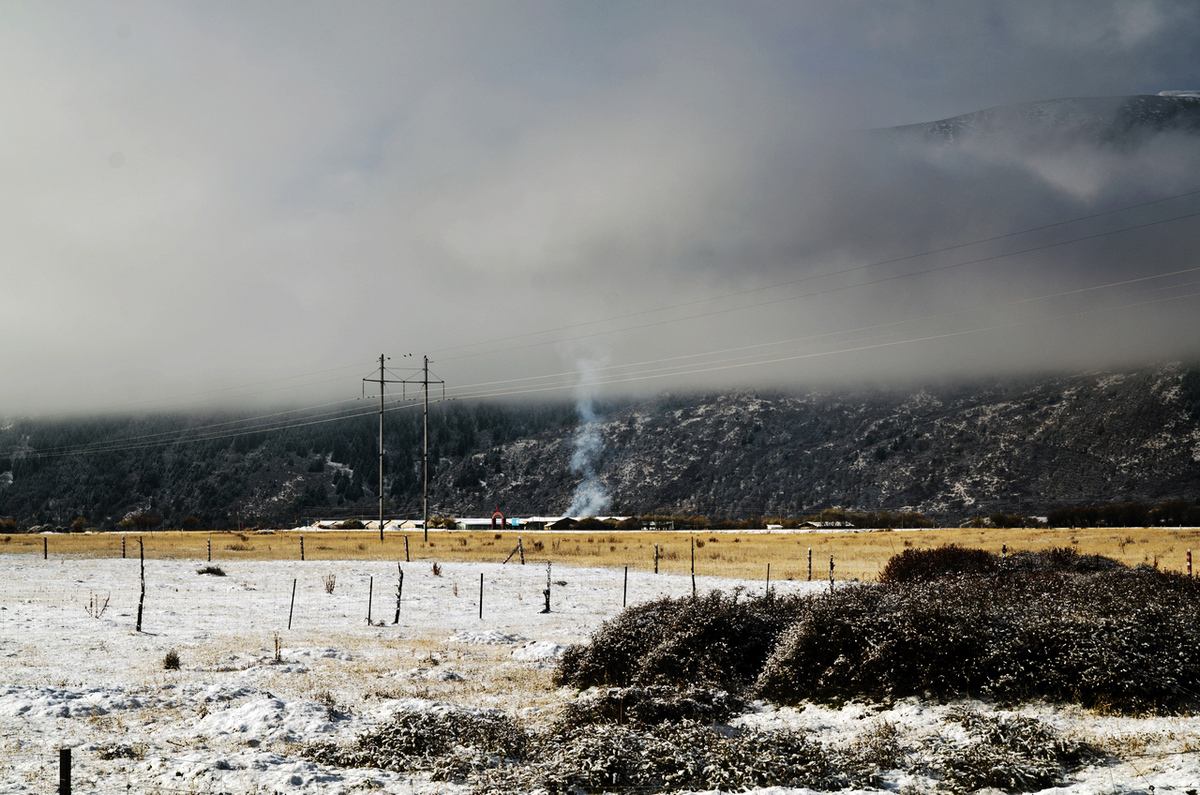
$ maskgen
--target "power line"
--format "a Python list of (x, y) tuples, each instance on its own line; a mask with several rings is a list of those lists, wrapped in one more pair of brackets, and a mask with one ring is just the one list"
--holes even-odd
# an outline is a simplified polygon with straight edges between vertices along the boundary
[[(221, 440), (262, 433), (267, 433), (343, 421), (376, 414), (375, 410), (340, 415), (324, 419), (309, 420), (258, 427), (248, 430), (188, 438), (144, 443), (99, 449), (71, 450), (41, 456), (39, 451), (32, 451), (23, 455), (21, 460), (34, 460), (42, 458), (52, 458), (76, 455), (90, 455), (137, 450)], [(416, 401), (392, 406), (385, 409), (385, 413), (416, 407)]]
[[(900, 345), (945, 339), (1021, 326), (1030, 323), (1046, 322), (1102, 310), (1114, 311), (1182, 300), (1200, 296), (1200, 291), (1117, 306), (1088, 309), (1041, 319), (1023, 320), (942, 333), (824, 351), (803, 353), (756, 360), (726, 360), (727, 363), (707, 363), (694, 369), (664, 368), (627, 377), (614, 378), (595, 382), (597, 386), (653, 380), (658, 378), (697, 374), (779, 363), (894, 347)], [(576, 388), (575, 382), (524, 389), (503, 390), (455, 396), (451, 400), (472, 400), (569, 390)]]
[[(113, 438), (77, 445), (64, 445), (39, 449), (39, 452), (56, 452), (60, 450), (79, 450), (140, 440), (173, 436), (182, 438), (188, 434), (201, 430), (239, 425), (285, 415), (312, 411), (316, 409), (352, 402), (359, 402), (359, 397), (350, 398), (245, 417), (225, 421), (192, 426), (181, 429)], [(22, 451), (14, 448), (7, 451), (0, 451), (0, 457), (6, 457)], [(332, 414), (337, 412), (331, 411), (321, 414)]]
[[(1106, 309), (1112, 311), (1185, 299), (1200, 294), (1195, 292), (1133, 303), (1111, 308), (1097, 307), (1040, 319), (1023, 320), (949, 332), (847, 347), (831, 350), (765, 358), (734, 357), (715, 361), (675, 365), (625, 373), (615, 373), (613, 378), (598, 381), (597, 385), (628, 383), (681, 375), (687, 375), (862, 351), (991, 331), (1032, 322), (1044, 322)], [(338, 416), (310, 418), (299, 422), (271, 422), (235, 431), (204, 434), (187, 438), (145, 441), (171, 432), (127, 438), (120, 445), (109, 442), (93, 443), (76, 448), (49, 448), (45, 450), (13, 450), (8, 455), (23, 453), (26, 460), (77, 455), (92, 455), (225, 439), (348, 420), (376, 413), (342, 409), (324, 413)], [(817, 338), (868, 331), (926, 319), (965, 313), (974, 308), (960, 310), (777, 341), (611, 366), (601, 370), (625, 370), (668, 361), (697, 358)], [(464, 394), (451, 394), (451, 400), (471, 400), (559, 391), (576, 388), (574, 382), (519, 389), (482, 390), (468, 391), (471, 387), (579, 376), (579, 371), (574, 370), (553, 374), (466, 385), (458, 388)], [(1185, 274), (1200, 270), (1199, 266), (1013, 300), (997, 306), (1028, 303)], [(253, 418), (200, 426), (211, 428), (248, 422)], [(428, 399), (427, 388), (433, 381), (426, 376), (421, 382), (427, 390), (422, 404), (427, 413)], [(382, 409), (392, 411), (414, 407), (417, 403), (413, 402)], [(266, 418), (294, 413), (302, 409), (264, 414)], [(1175, 289), (1192, 283), (1168, 286)], [(182, 437), (196, 429), (181, 431)], [(350, 402), (342, 400), (327, 405)]]
[[(429, 386), (433, 384), (443, 384), (443, 398), (445, 394), (445, 381), (439, 378), (430, 380), (429, 355), (423, 355), (422, 378), (418, 380), (414, 378), (402, 379), (393, 383), (421, 385), (423, 394), (422, 429), (422, 508), (423, 522), (422, 526), (424, 541), (428, 543), (428, 460), (429, 438), (428, 426)], [(380, 444), (382, 450), (382, 419), (380, 429)], [(383, 378), (383, 360), (381, 356), (381, 378)], [(382, 538), (382, 500), (381, 502), (381, 540)], [(380, 485), (382, 490), (383, 481), (381, 476)], [(382, 399), (382, 382), (381, 384), (381, 401)], [(381, 454), (381, 469), (382, 467), (382, 452)]]
[[(705, 298), (654, 307), (636, 311), (501, 337), (494, 337), (484, 341), (460, 344), (439, 349), (435, 352), (446, 352), (488, 344), (526, 338), (668, 311), (744, 295), (774, 290), (811, 280), (849, 273), (985, 244), (1072, 224), (1200, 195), (1200, 188), (1153, 200), (1129, 204), (1112, 209), (1062, 220), (978, 239), (820, 273), (806, 275), (758, 287), (721, 293)], [(464, 358), (463, 355), (449, 358)]]
[[(133, 401), (127, 405), (132, 406), (178, 403), (194, 398), (247, 390), (262, 384), (270, 384), (282, 380), (293, 380), (310, 376), (333, 372), (338, 372), (356, 368), (360, 365), (342, 365), (342, 366), (327, 368), (268, 379), (247, 382), (243, 384), (163, 398), (154, 398), (141, 401)], [(328, 383), (341, 378), (330, 378), (304, 384), (278, 386), (245, 395), (243, 397), (296, 388), (315, 383)]]
[[(823, 338), (853, 334), (943, 317), (1025, 304), (1147, 282), (1200, 271), (1200, 266), (1196, 266), (1162, 273), (1114, 281), (1046, 294), (1016, 299), (1000, 303), (983, 303), (954, 310), (905, 318), (850, 328), (816, 333), (767, 342), (744, 345), (594, 368), (596, 372), (628, 369), (641, 366), (774, 346)], [(450, 389), (451, 394), (476, 387), (519, 383), (565, 377), (578, 378), (579, 370), (567, 370), (555, 373), (473, 383)]]
[(1126, 232), (1140, 230), (1200, 216), (1200, 210), (1163, 219), (1142, 223), (1003, 253), (970, 259), (892, 275), (858, 283), (833, 287), (790, 296), (783, 296), (753, 303), (711, 310), (706, 312), (613, 329), (599, 331), (573, 337), (554, 339), (448, 357), (449, 360), (455, 360), (581, 340), (672, 324), (689, 320), (702, 319), (764, 306), (821, 296), (900, 280), (990, 262), (1110, 236)]
[(378, 432), (378, 454), (379, 458), (378, 471), (378, 512), (380, 541), (384, 541), (384, 469), (385, 461), (384, 428), (383, 418), (384, 414), (385, 388), (387, 384), (401, 384), (406, 382), (396, 379), (388, 379), (386, 363), (387, 357), (380, 353), (379, 362), (378, 378), (362, 378), (364, 388), (366, 383), (377, 383), (379, 387)]

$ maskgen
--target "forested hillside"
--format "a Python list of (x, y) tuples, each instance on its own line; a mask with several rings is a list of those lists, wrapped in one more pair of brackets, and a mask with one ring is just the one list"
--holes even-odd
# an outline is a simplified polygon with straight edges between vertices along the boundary
[[(1200, 370), (1173, 365), (1148, 370), (1039, 378), (893, 391), (671, 395), (601, 404), (592, 470), (610, 513), (681, 512), (723, 517), (803, 513), (836, 506), (868, 510), (909, 508), (950, 522), (997, 511), (1044, 514), (1060, 506), (1200, 498)], [(79, 516), (89, 526), (109, 527), (127, 516), (140, 515), (147, 526), (290, 525), (305, 517), (374, 514), (378, 479), (375, 416), (197, 442), (187, 441), (229, 416), (157, 416), (63, 421), (9, 420), (0, 433), (0, 514), (22, 524), (68, 524)], [(469, 404), (449, 402), (431, 408), (431, 510), (448, 515), (477, 515), (498, 506), (510, 513), (564, 513), (583, 476), (570, 465), (578, 423), (571, 404)], [(420, 417), (415, 411), (395, 411), (386, 418), (386, 498), (389, 515), (418, 515), (420, 504)], [(133, 448), (95, 454), (79, 448), (115, 440)]]

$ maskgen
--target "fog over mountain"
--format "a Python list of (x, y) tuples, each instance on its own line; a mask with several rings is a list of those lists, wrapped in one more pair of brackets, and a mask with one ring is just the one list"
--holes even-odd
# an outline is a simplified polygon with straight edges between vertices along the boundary
[(263, 3), (219, 12), (202, 3), (12, 5), (0, 33), (0, 80), (9, 110), (0, 134), (0, 339), (0, 416), (178, 409), (200, 405), (311, 404), (356, 396), (375, 356), (430, 353), (452, 396), (572, 397), (585, 359), (597, 393), (914, 384), (955, 378), (1133, 366), (1195, 356), (1200, 202), (1198, 114), (1200, 9), (1191, 1), (996, 3), (631, 4), (355, 4), (352, 8)]

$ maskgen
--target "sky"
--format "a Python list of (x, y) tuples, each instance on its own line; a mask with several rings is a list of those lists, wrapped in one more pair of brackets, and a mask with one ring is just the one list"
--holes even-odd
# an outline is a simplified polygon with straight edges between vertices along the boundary
[(312, 404), (357, 396), (381, 352), (397, 377), (428, 353), (451, 395), (570, 399), (581, 378), (606, 391), (821, 387), (1136, 365), (1195, 354), (1196, 273), (1158, 276), (1194, 267), (1197, 219), (1162, 220), (1200, 210), (1196, 195), (890, 264), (868, 265), (1199, 190), (1197, 139), (1165, 134), (1117, 148), (999, 134), (934, 146), (869, 131), (1020, 102), (1200, 88), (1200, 6), (1192, 2), (967, 2), (371, 3), (6, 3), (0, 28), (0, 174), (0, 415), (170, 410), (199, 405)]

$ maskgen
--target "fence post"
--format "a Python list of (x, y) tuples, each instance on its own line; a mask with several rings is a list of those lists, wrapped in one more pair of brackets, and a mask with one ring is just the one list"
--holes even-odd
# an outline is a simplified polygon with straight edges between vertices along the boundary
[(396, 596), (396, 603), (395, 614), (393, 624), (398, 624), (400, 613), (404, 575), (403, 570), (398, 562), (398, 580)]
[(43, 535), (43, 559), (48, 561), (48, 538)]
[(693, 601), (696, 597), (695, 563), (695, 540), (693, 536), (691, 539), (691, 575), (692, 595)]
[(1002, 559), (1006, 559), (1007, 557), (1007, 544), (1005, 543), (1006, 544), (1002, 544)]
[(71, 749), (68, 747), (59, 749), (59, 778), (58, 793), (61, 795), (71, 795), (72, 790), (71, 759)]
[(122, 559), (126, 559), (126, 537), (123, 535), (121, 538), (121, 555)]
[(655, 543), (654, 548), (654, 574), (658, 575), (659, 571), (659, 545)]
[(479, 601), (479, 618), (483, 619), (483, 604), (484, 582), (484, 575), (482, 571), (480, 574)]
[(297, 579), (293, 578), (293, 585), (289, 610), (288, 629), (292, 629), (292, 622), (294, 610), (294, 604), (296, 589)]
[(769, 599), (771, 594), (770, 587), (770, 561), (766, 565), (766, 589), (765, 594), (767, 599)]
[(547, 574), (546, 587), (543, 592), (545, 602), (543, 610), (541, 611), (543, 614), (547, 614), (551, 612), (551, 562), (547, 561), (546, 565), (547, 569)]
[(407, 534), (404, 535), (405, 558), (405, 562), (410, 562), (409, 547), (409, 538)]
[(207, 541), (207, 558), (208, 562), (212, 562), (212, 542), (211, 535), (209, 535)]
[(367, 620), (368, 626), (372, 626), (372, 612), (373, 590), (373, 576), (369, 576), (369, 586), (368, 607)]
[(807, 555), (807, 577), (808, 581), (811, 581), (813, 577), (813, 557), (812, 548), (808, 546)]
[(830, 558), (829, 569), (829, 580), (831, 592), (832, 592), (834, 585), (834, 558), (831, 554)]
[(623, 593), (622, 606), (623, 608), (627, 606), (627, 598), (628, 576), (628, 566), (625, 566), (624, 569), (623, 589)]
[(140, 536), (138, 540), (139, 546), (140, 574), (140, 591), (136, 621), (136, 631), (141, 632), (142, 627), (143, 611), (145, 592), (144, 553), (144, 547), (143, 540)]
[[(526, 561), (525, 558), (525, 554), (523, 546), (523, 539), (520, 537), (518, 537), (518, 548), (520, 559), (521, 564), (525, 565)], [(536, 544), (535, 549), (536, 551)]]
[(1193, 577), (1192, 552), (1190, 548), (1187, 551), (1187, 573), (1189, 577)]
[(305, 560), (304, 537), (300, 536), (299, 540), (299, 544), (300, 560), (303, 561)]

